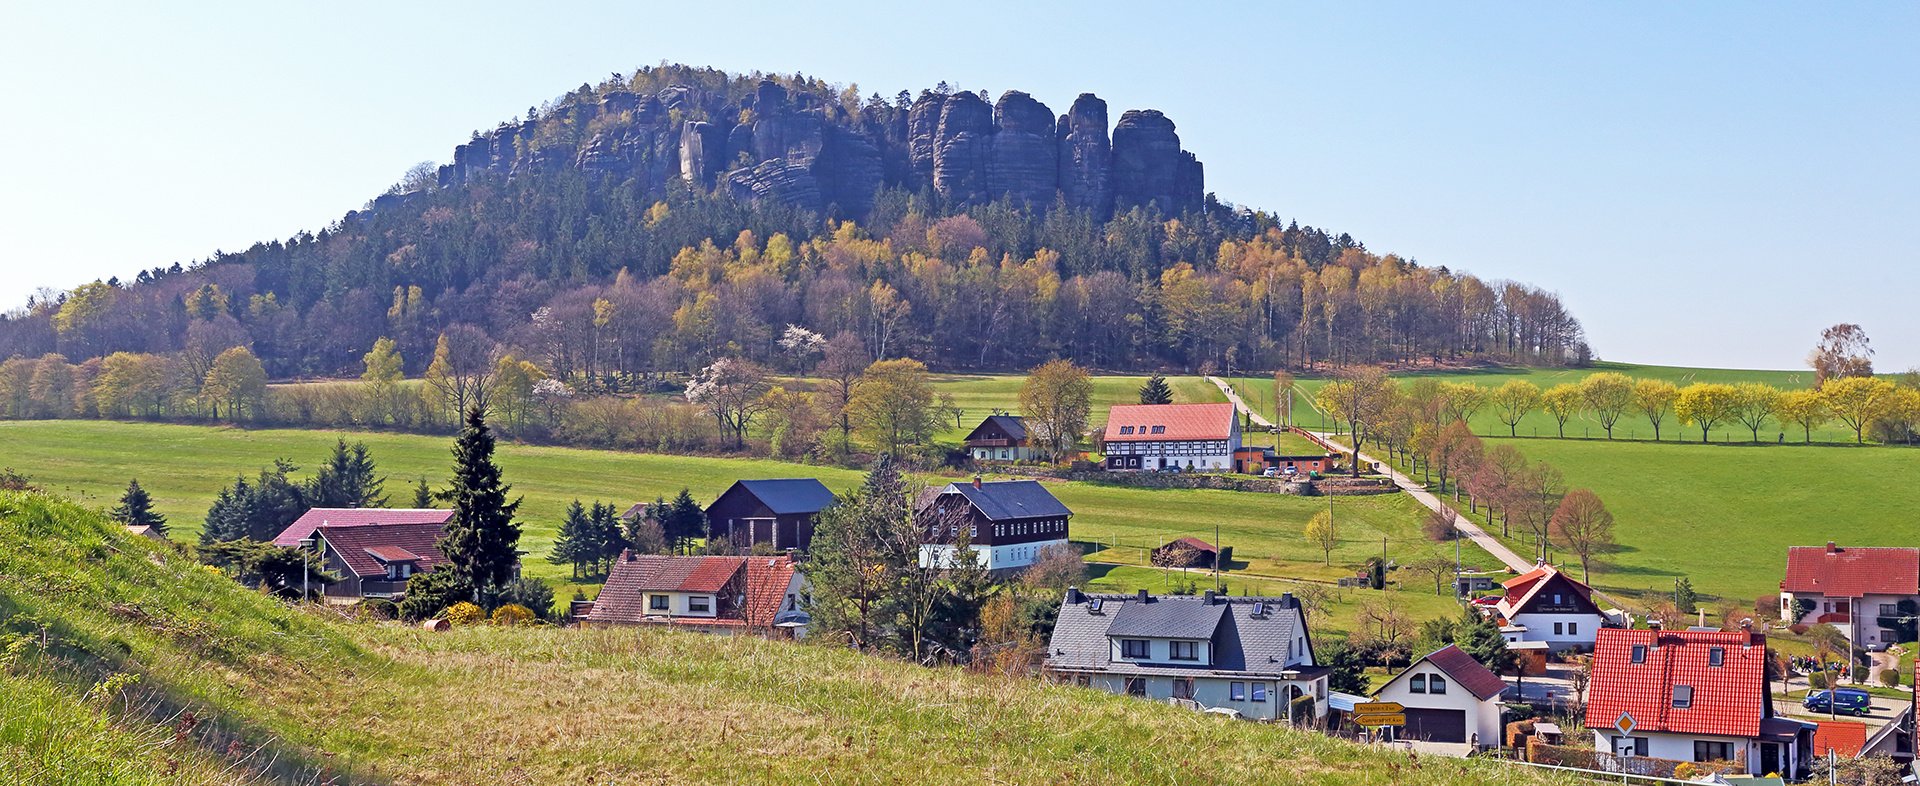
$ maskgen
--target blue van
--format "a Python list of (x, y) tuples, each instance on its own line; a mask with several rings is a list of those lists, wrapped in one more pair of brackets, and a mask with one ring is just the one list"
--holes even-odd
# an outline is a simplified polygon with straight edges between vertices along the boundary
[(1812, 712), (1860, 715), (1869, 715), (1872, 709), (1869, 694), (1862, 690), (1844, 689), (1822, 690), (1809, 694), (1803, 701), (1803, 707)]

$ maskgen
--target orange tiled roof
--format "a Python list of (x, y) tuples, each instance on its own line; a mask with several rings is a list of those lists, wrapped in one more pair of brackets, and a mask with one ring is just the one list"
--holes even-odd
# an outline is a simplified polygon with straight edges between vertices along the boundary
[[(1597, 631), (1586, 725), (1599, 730), (1614, 728), (1623, 713), (1631, 715), (1637, 729), (1741, 737), (1758, 736), (1762, 719), (1769, 715), (1765, 682), (1765, 635), (1740, 632), (1696, 631), (1657, 631), (1607, 628)], [(1691, 687), (1691, 700), (1686, 708), (1673, 708), (1674, 686)], [(1717, 647), (1723, 651), (1723, 666), (1709, 666), (1710, 649)], [(1630, 662), (1634, 646), (1646, 646), (1643, 663)]]
[(1230, 439), (1237, 413), (1231, 403), (1203, 404), (1117, 405), (1110, 409), (1104, 437), (1106, 441), (1210, 440)]

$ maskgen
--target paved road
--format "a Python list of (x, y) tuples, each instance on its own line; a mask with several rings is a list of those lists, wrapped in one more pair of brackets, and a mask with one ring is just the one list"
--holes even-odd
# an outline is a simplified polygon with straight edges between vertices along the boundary
[[(1420, 485), (1383, 462), (1378, 462), (1397, 486), (1427, 507), (1451, 518), (1454, 527), (1495, 557), (1517, 572), (1523, 573), (1535, 567), (1532, 559), (1524, 559), (1469, 519), (1459, 515)], [(1205, 377), (1208, 381), (1216, 385), (1233, 405), (1256, 423), (1271, 427), (1271, 421), (1250, 409), (1228, 383), (1217, 377)], [(1345, 451), (1350, 449), (1334, 440), (1331, 435), (1322, 433), (1317, 435)], [(1378, 461), (1368, 454), (1360, 453), (1359, 460), (1369, 462)]]

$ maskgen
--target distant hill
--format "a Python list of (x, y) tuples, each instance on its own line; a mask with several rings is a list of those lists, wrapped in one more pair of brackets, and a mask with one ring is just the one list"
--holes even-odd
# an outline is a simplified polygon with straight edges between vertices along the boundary
[(396, 624), (343, 621), (331, 612), (298, 609), (236, 585), (72, 503), (48, 496), (0, 491), (0, 708), (0, 782), (25, 784), (384, 783), (918, 782), (937, 777), (1029, 784), (1166, 782), (1372, 784), (1496, 784), (1535, 782), (1533, 774), (1485, 761), (1409, 757), (1305, 732), (1235, 721), (1087, 690), (882, 660), (837, 648), (675, 633), (479, 627), (432, 635)]
[(559, 377), (689, 371), (726, 355), (790, 366), (780, 340), (791, 324), (828, 336), (851, 332), (876, 356), (913, 356), (941, 369), (1021, 369), (1055, 356), (1102, 368), (1263, 368), (1435, 358), (1559, 364), (1585, 356), (1582, 328), (1552, 292), (1374, 253), (1356, 239), (1225, 202), (1204, 190), (1204, 169), (1160, 111), (1130, 108), (1111, 123), (1105, 101), (1083, 93), (1061, 112), (1018, 90), (989, 97), (943, 86), (889, 98), (803, 76), (746, 75), (668, 64), (581, 87), (454, 147), (450, 163), (420, 165), (386, 193), (321, 230), (90, 285), (0, 318), (0, 359), (58, 354), (73, 365), (119, 351), (212, 357), (230, 346), (248, 345), (273, 378), (354, 373), (376, 338), (393, 338), (410, 374), (424, 371), (440, 333), (467, 324)]

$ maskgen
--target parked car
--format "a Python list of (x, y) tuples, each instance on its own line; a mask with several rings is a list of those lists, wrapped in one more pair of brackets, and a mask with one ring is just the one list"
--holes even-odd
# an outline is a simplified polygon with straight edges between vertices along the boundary
[(1275, 477), (1277, 474), (1277, 468), (1273, 467), (1266, 467), (1262, 473), (1262, 476), (1267, 477)]
[(1843, 689), (1823, 690), (1809, 694), (1803, 701), (1803, 707), (1812, 712), (1863, 715), (1869, 715), (1872, 709), (1869, 694), (1861, 690), (1841, 688)]
[(1157, 471), (1168, 473), (1178, 474), (1183, 470), (1178, 466), (1168, 466), (1160, 469)]

